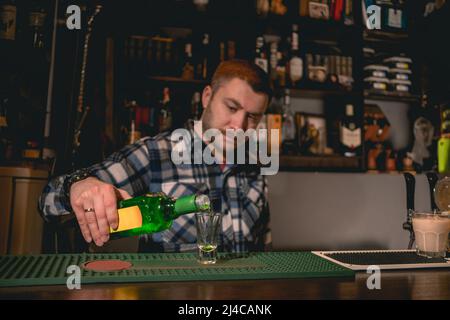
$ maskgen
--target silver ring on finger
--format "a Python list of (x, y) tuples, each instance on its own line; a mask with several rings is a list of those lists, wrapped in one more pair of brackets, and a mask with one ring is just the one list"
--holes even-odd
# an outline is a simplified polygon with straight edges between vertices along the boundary
[(84, 211), (85, 213), (90, 212), (94, 212), (95, 211), (94, 208), (91, 207), (91, 208), (84, 209)]

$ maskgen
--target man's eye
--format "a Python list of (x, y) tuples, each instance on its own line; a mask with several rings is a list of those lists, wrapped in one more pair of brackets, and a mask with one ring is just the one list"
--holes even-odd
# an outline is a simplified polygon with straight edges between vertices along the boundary
[(237, 110), (238, 109), (233, 106), (228, 105), (227, 107), (228, 107), (231, 112), (236, 112)]
[(251, 120), (255, 120), (256, 121), (260, 119), (260, 116), (259, 115), (249, 114), (248, 116)]

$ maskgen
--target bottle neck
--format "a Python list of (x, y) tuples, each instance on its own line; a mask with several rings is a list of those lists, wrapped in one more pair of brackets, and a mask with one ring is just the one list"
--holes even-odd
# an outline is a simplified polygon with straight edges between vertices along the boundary
[(354, 112), (353, 105), (346, 105), (346, 116), (348, 117), (352, 117), (354, 116)]
[(210, 210), (210, 203), (209, 198), (205, 195), (191, 195), (187, 196), (181, 197), (174, 201), (173, 208), (172, 218), (180, 217), (181, 215), (195, 212), (208, 211)]

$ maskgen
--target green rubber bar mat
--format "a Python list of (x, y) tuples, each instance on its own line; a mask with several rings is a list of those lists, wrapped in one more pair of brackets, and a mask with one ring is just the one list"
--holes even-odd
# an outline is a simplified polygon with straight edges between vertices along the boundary
[[(73, 273), (66, 273), (68, 266), (75, 265), (80, 267), (82, 284), (93, 283), (147, 282), (162, 281), (191, 281), (216, 280), (269, 279), (327, 277), (354, 277), (353, 271), (326, 260), (309, 252), (265, 252), (263, 253), (233, 254), (219, 254), (218, 260), (215, 265), (201, 265), (197, 262), (195, 253), (127, 254), (110, 253), (106, 254), (71, 254), (20, 256), (0, 256), (0, 286), (22, 286), (66, 284), (67, 278)], [(110, 259), (121, 260), (132, 263), (132, 267), (126, 270), (111, 272), (98, 272), (84, 269), (83, 264), (89, 261)]]

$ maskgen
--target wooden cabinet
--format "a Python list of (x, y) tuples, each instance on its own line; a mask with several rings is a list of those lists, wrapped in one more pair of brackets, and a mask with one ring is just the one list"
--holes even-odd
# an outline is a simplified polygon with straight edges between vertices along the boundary
[(43, 220), (38, 211), (38, 199), (43, 189), (47, 182), (48, 175), (47, 171), (28, 168), (16, 167), (0, 167), (0, 254), (37, 254), (41, 252), (43, 229)]

